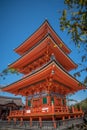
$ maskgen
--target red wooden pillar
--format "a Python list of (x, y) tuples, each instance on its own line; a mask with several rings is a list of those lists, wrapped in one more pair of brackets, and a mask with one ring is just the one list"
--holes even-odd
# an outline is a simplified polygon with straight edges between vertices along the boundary
[(30, 127), (32, 127), (32, 117), (30, 117)]
[(76, 115), (74, 115), (74, 118), (76, 118)]
[(66, 111), (69, 112), (69, 108), (70, 107), (66, 106)]
[(82, 109), (80, 105), (80, 112), (82, 112)]
[(12, 122), (11, 121), (11, 120), (8, 116), (8, 123)]
[(55, 111), (54, 104), (52, 102), (52, 111), (54, 114)]
[[(62, 121), (66, 120), (65, 119), (65, 116), (62, 116)], [(65, 123), (64, 121), (62, 125), (66, 124)]]
[(78, 115), (78, 118), (80, 118), (80, 115)]
[(74, 107), (72, 105), (72, 111), (74, 114)]
[(65, 116), (64, 117), (63, 115), (62, 120), (65, 120)]
[(16, 123), (16, 118), (13, 118), (14, 122), (15, 125)]
[(43, 118), (39, 117), (40, 129), (42, 126), (42, 119)]
[(54, 95), (54, 104), (56, 104), (57, 100), (56, 102), (56, 97)]
[(68, 119), (70, 119), (70, 115), (69, 114)]
[(49, 91), (48, 93), (47, 99), (48, 103), (49, 107), (51, 104), (51, 97)]
[(32, 97), (31, 102), (31, 107), (35, 106), (34, 105), (34, 102)]
[(20, 124), (22, 127), (23, 123), (23, 118), (21, 116), (20, 120)]
[(56, 127), (56, 123), (55, 118), (56, 117), (52, 116), (52, 119), (53, 123), (55, 129)]
[(41, 108), (42, 102), (42, 98), (40, 94), (39, 104), (41, 105), (39, 105)]
[(60, 102), (61, 106), (63, 106), (62, 102), (62, 98), (60, 98)]
[(28, 96), (26, 96), (26, 108), (28, 108)]

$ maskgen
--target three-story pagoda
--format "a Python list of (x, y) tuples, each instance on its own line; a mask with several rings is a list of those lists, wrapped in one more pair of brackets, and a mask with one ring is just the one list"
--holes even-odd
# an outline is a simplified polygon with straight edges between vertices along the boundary
[(26, 97), (26, 104), (24, 110), (19, 110), (11, 111), (9, 116), (8, 117), (9, 120), (14, 119), (14, 121), (19, 120), (23, 121), (24, 120), (29, 120), (31, 125), (32, 125), (32, 121), (37, 120), (41, 121), (40, 122), (40, 126), (42, 125), (42, 121), (47, 120), (51, 120), (54, 122), (54, 126), (56, 129), (56, 123), (53, 121), (61, 119), (63, 120), (66, 119), (81, 117), (84, 115), (80, 107), (79, 110), (78, 110), (72, 107), (71, 111), (67, 106), (67, 102), (66, 97), (68, 94), (72, 94), (85, 88), (81, 85), (78, 85), (81, 83), (78, 81), (69, 74), (69, 71), (76, 68), (77, 66), (68, 56), (68, 55), (71, 51), (63, 42), (50, 25), (47, 20), (27, 39), (27, 40), (15, 49), (15, 52), (22, 56), (21, 57), (13, 63), (9, 65), (9, 68), (13, 68), (17, 70), (19, 72), (24, 74), (23, 78), (3, 88), (3, 91), (8, 91), (6, 92), (12, 93), (16, 95), (21, 95)]

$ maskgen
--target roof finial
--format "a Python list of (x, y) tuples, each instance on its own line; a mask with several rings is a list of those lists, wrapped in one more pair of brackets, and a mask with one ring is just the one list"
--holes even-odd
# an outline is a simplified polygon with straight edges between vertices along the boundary
[(46, 18), (45, 16), (45, 21), (48, 22), (47, 16)]
[(47, 17), (45, 17), (45, 20), (47, 20)]

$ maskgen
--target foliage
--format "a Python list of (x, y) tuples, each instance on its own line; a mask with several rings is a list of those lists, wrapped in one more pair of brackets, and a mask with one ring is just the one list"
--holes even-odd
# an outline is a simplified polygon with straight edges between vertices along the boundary
[[(81, 60), (82, 58), (80, 65), (83, 65), (83, 62), (87, 62), (87, 0), (64, 0), (64, 4), (66, 5), (66, 10), (65, 8), (62, 12), (62, 15), (60, 19), (60, 28), (62, 31), (67, 30), (68, 33), (71, 37), (71, 39), (73, 42), (79, 49), (81, 53)], [(87, 67), (83, 67), (82, 69), (74, 74), (75, 78), (76, 76), (80, 77), (81, 76), (81, 72), (86, 71), (87, 73)], [(84, 81), (85, 85), (87, 85), (87, 75)], [(82, 49), (83, 47), (83, 51)]]
[(0, 78), (1, 76), (4, 80), (5, 78), (8, 74), (17, 74), (18, 75), (19, 74), (18, 71), (13, 68), (8, 68), (4, 69), (0, 74)]
[(71, 38), (78, 47), (80, 47), (79, 43), (87, 43), (87, 38), (86, 40), (87, 36), (87, 0), (64, 0), (64, 2), (67, 6), (67, 10), (65, 9), (63, 10), (62, 15), (60, 19), (60, 28), (63, 32), (66, 28), (68, 30), (68, 34), (71, 34)]
[(75, 104), (75, 108), (76, 107), (80, 106), (81, 107), (83, 111), (87, 111), (87, 97), (86, 99), (82, 101), (79, 103)]

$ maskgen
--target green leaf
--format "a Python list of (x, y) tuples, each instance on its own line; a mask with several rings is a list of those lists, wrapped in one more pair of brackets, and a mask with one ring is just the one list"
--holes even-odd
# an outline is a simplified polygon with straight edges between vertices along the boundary
[(63, 10), (63, 16), (66, 17), (67, 11), (65, 10)]
[(76, 72), (75, 74), (74, 72), (74, 77), (78, 76), (79, 78), (81, 76), (80, 72)]
[(87, 75), (84, 80), (84, 84), (87, 85)]
[(86, 56), (84, 54), (82, 57), (82, 62), (86, 61)]

